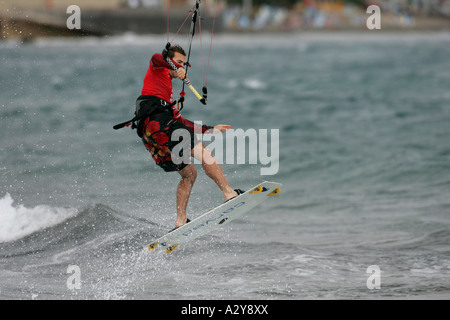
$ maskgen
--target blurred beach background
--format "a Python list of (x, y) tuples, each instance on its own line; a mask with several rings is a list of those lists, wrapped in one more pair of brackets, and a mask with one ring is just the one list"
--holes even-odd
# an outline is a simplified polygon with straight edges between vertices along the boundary
[[(211, 0), (203, 0), (202, 8), (207, 24), (213, 15), (217, 14), (216, 32), (299, 32), (307, 30), (365, 30), (368, 16), (366, 10), (369, 5), (376, 5), (380, 7), (382, 15), (382, 30), (440, 30), (449, 28), (450, 4), (448, 0), (281, 0), (235, 0), (219, 1)], [(138, 34), (165, 33), (168, 3), (170, 8), (170, 16), (173, 26), (179, 26), (186, 16), (186, 10), (193, 6), (194, 0), (151, 0), (113, 0), (97, 1), (79, 0), (75, 1), (65, 0), (2, 0), (0, 4), (1, 38), (19, 38), (28, 39), (40, 36), (63, 35), (73, 35), (77, 32), (68, 32), (66, 25), (67, 16), (66, 9), (71, 5), (78, 5), (82, 11), (83, 21), (81, 34), (85, 35), (89, 34), (102, 36), (115, 35), (131, 32)]]

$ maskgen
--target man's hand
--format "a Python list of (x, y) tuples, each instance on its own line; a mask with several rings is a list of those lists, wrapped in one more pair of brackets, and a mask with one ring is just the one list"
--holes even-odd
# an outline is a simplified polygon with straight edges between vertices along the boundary
[(176, 77), (180, 79), (180, 80), (184, 80), (186, 76), (186, 70), (184, 68), (180, 67), (181, 68), (178, 68)]
[(211, 133), (216, 134), (223, 133), (228, 130), (232, 128), (231, 127), (230, 125), (220, 124), (215, 126), (214, 125), (213, 132)]

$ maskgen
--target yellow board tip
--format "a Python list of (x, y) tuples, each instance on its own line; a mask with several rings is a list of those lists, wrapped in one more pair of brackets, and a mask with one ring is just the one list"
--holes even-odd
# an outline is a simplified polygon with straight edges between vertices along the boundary
[(276, 188), (276, 189), (272, 191), (272, 192), (267, 195), (268, 196), (273, 196), (279, 194), (281, 192), (279, 188)]
[(169, 254), (173, 251), (175, 250), (175, 248), (179, 245), (177, 244), (172, 246), (171, 246), (166, 249), (166, 253)]
[(263, 187), (262, 186), (258, 186), (258, 187), (251, 191), (250, 194), (255, 194), (260, 193), (263, 189)]

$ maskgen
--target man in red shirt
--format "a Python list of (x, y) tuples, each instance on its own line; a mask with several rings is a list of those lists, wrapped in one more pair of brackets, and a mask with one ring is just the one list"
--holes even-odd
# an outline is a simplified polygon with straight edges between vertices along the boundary
[[(186, 209), (193, 185), (197, 176), (197, 169), (190, 161), (190, 156), (202, 161), (202, 166), (205, 172), (219, 187), (223, 193), (226, 201), (243, 192), (239, 189), (233, 190), (230, 186), (221, 167), (208, 148), (204, 146), (194, 132), (218, 134), (230, 129), (230, 125), (217, 125), (213, 127), (204, 125), (200, 127), (187, 119), (183, 118), (173, 102), (173, 96), (172, 79), (185, 79), (186, 73), (184, 66), (186, 59), (185, 51), (179, 46), (171, 46), (166, 53), (177, 68), (177, 72), (173, 70), (163, 54), (154, 54), (150, 61), (150, 65), (145, 77), (141, 96), (136, 101), (136, 115), (141, 119), (137, 126), (138, 133), (147, 149), (151, 154), (157, 165), (167, 172), (177, 171), (182, 177), (177, 189), (177, 211), (176, 228), (190, 221), (186, 218)], [(191, 150), (189, 155), (181, 155), (185, 159), (180, 163), (172, 158), (172, 150), (180, 142), (188, 148), (183, 150)], [(172, 141), (172, 134), (179, 129), (187, 130), (190, 134), (190, 141)]]

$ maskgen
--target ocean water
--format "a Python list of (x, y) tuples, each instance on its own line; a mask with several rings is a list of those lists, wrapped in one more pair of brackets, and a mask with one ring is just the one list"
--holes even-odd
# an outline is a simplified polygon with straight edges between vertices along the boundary
[[(155, 165), (134, 131), (125, 128), (115, 132), (111, 127), (132, 117), (150, 56), (164, 48), (165, 37), (128, 35), (102, 39), (95, 38), (38, 40), (28, 43), (0, 42), (0, 299), (136, 299), (177, 300), (228, 299), (277, 300), (318, 299), (450, 299), (450, 35), (446, 33), (389, 33), (368, 31), (359, 33), (306, 33), (282, 35), (216, 35), (208, 76), (209, 106), (203, 106), (188, 92), (183, 116), (209, 124), (225, 123), (244, 130), (276, 129), (280, 138), (267, 139), (278, 169), (274, 175), (260, 175), (265, 163), (224, 163), (223, 168), (233, 188), (247, 189), (266, 179), (283, 183), (282, 193), (214, 233), (181, 246), (168, 256), (163, 250), (148, 252), (144, 246), (175, 226), (175, 191), (179, 178), (176, 173), (165, 173)], [(187, 209), (191, 219), (224, 201), (219, 190), (197, 165), (199, 174)], [(193, 49), (191, 81), (199, 90), (202, 86), (202, 62), (197, 39)], [(174, 93), (178, 95), (181, 85), (175, 82)]]

